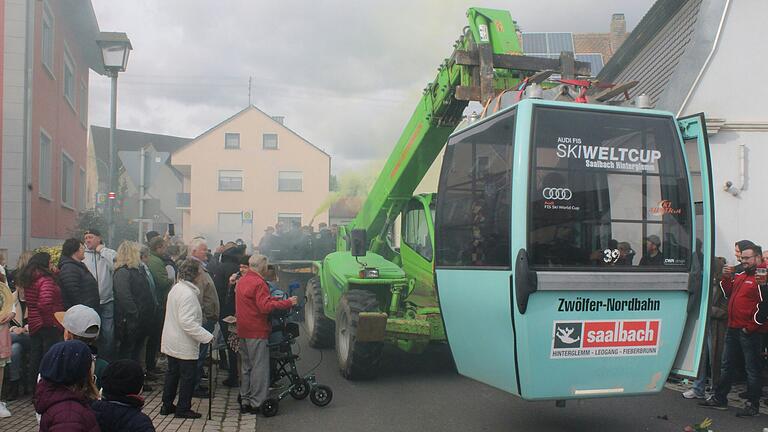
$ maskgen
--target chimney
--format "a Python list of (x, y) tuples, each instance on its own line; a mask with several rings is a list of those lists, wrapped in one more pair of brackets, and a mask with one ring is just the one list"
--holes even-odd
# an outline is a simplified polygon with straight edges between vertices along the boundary
[(272, 116), (271, 118), (275, 121), (281, 124), (282, 125), (284, 125), (284, 116)]
[(612, 52), (615, 53), (627, 37), (626, 28), (626, 24), (625, 17), (623, 13), (616, 13), (612, 15), (610, 27), (610, 40)]

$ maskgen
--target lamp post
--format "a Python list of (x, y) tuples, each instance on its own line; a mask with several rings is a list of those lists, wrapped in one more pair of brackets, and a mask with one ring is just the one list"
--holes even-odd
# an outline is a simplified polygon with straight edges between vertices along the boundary
[(110, 120), (109, 147), (109, 184), (107, 220), (108, 230), (108, 245), (114, 248), (114, 215), (117, 184), (116, 173), (116, 152), (114, 138), (116, 126), (117, 79), (119, 72), (125, 72), (130, 51), (132, 47), (130, 41), (125, 33), (117, 32), (101, 32), (97, 41), (101, 51), (105, 71), (107, 76), (111, 77)]

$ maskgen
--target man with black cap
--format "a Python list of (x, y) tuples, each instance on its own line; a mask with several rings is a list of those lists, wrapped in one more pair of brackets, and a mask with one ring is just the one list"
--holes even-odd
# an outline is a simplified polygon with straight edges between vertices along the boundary
[(664, 263), (663, 255), (660, 249), (661, 245), (661, 239), (656, 235), (649, 235), (645, 240), (645, 251), (643, 257), (640, 261), (639, 266), (662, 266)]
[(102, 377), (102, 399), (92, 403), (91, 407), (95, 414), (102, 432), (154, 432), (155, 429), (150, 418), (141, 411), (145, 401), (141, 395), (144, 380), (142, 366), (134, 360), (124, 359), (111, 363), (106, 369)]
[(100, 338), (101, 353), (106, 358), (111, 358), (114, 345), (114, 305), (113, 284), (114, 260), (117, 254), (115, 250), (105, 247), (102, 241), (100, 232), (95, 229), (89, 229), (84, 232), (84, 242), (86, 247), (84, 263), (93, 276), (97, 280), (100, 300), (100, 307), (99, 314), (101, 319)]

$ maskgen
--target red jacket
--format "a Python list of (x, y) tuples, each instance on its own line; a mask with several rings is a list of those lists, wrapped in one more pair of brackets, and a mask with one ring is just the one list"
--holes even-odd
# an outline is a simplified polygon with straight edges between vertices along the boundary
[(65, 310), (60, 289), (52, 277), (48, 275), (37, 274), (31, 286), (25, 289), (25, 297), (28, 309), (28, 324), (30, 334), (34, 334), (42, 328), (51, 327), (55, 327), (63, 331), (63, 328), (55, 318), (54, 313)]
[(760, 310), (759, 305), (763, 300), (763, 296), (760, 288), (756, 282), (754, 273), (749, 274), (743, 272), (737, 274), (733, 277), (723, 276), (720, 283), (723, 292), (728, 299), (728, 328), (745, 329), (750, 332), (767, 332), (768, 328), (762, 326), (763, 322), (759, 322), (757, 316)]
[(36, 411), (41, 415), (39, 427), (39, 432), (99, 432), (100, 428), (95, 415), (88, 405), (91, 402), (62, 385), (53, 384), (43, 379), (36, 386), (35, 394), (36, 398), (34, 403)]
[(290, 309), (292, 305), (291, 300), (279, 300), (270, 296), (267, 282), (257, 273), (250, 270), (237, 282), (235, 295), (236, 303), (237, 333), (239, 338), (260, 339), (267, 339), (271, 331), (271, 326), (268, 314), (277, 309)]

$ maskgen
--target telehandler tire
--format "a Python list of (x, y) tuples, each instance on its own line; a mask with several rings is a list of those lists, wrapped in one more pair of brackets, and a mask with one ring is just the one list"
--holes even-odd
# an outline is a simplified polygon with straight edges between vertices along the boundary
[(321, 289), (319, 277), (313, 277), (308, 282), (306, 288), (305, 320), (308, 329), (309, 345), (314, 348), (328, 348), (333, 346), (334, 321), (326, 317), (324, 313), (322, 287)]
[(368, 379), (378, 376), (382, 351), (382, 342), (357, 342), (357, 335), (359, 312), (379, 312), (378, 300), (373, 292), (362, 290), (350, 290), (343, 295), (337, 308), (336, 321), (336, 349), (338, 362), (342, 376), (351, 380)]

